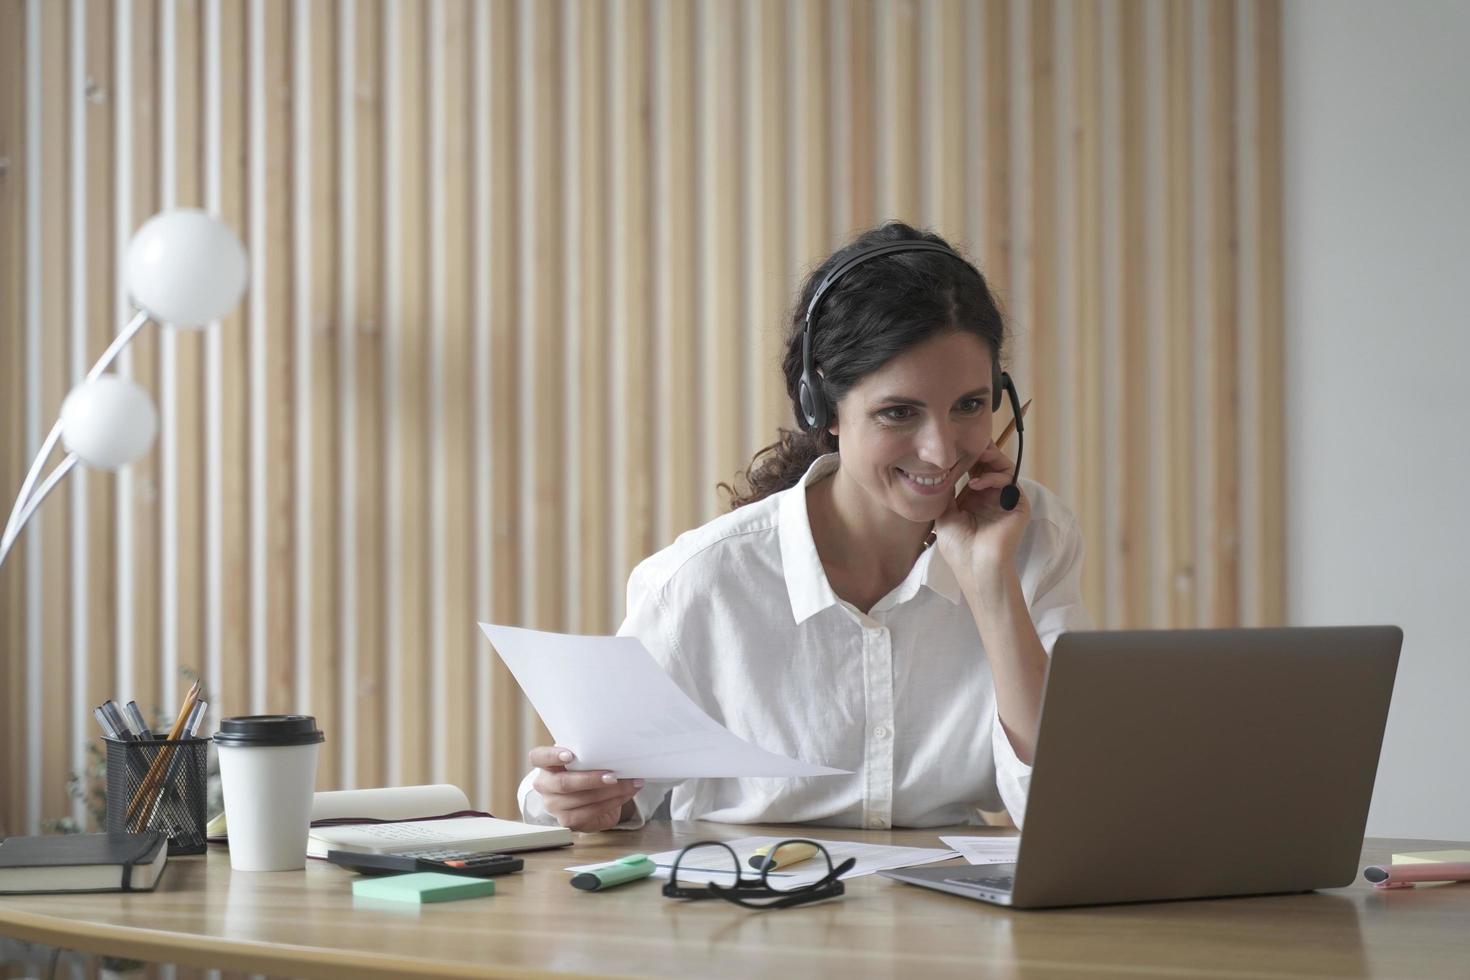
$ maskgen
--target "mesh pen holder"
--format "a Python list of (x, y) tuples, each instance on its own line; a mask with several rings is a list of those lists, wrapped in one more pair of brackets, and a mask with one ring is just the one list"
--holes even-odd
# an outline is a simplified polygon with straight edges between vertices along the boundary
[(110, 833), (156, 830), (167, 836), (169, 855), (203, 854), (206, 849), (206, 816), (208, 753), (209, 738), (155, 739), (123, 741), (104, 736), (107, 752), (106, 830)]

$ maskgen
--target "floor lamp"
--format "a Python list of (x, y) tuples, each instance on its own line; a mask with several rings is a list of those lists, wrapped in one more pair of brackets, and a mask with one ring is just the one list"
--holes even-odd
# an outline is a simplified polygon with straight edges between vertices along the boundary
[[(124, 273), (129, 295), (137, 311), (81, 382), (66, 396), (59, 416), (29, 470), (0, 539), (0, 566), (11, 550), (25, 525), (46, 497), (79, 462), (106, 469), (118, 469), (141, 457), (152, 446), (158, 427), (157, 411), (146, 392), (127, 378), (103, 373), (149, 321), (174, 329), (205, 327), (229, 313), (240, 302), (247, 280), (247, 255), (233, 229), (201, 210), (178, 209), (160, 213), (146, 221), (130, 241), (124, 259)], [(66, 456), (38, 486), (40, 474), (59, 441), (64, 445)]]

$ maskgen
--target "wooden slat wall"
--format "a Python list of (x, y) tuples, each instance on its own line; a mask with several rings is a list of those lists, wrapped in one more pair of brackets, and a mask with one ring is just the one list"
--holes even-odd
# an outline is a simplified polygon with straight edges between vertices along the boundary
[(482, 805), (511, 812), (526, 747), (544, 732), (473, 626), (477, 619), (598, 633), (618, 626), (627, 573), (639, 559), (725, 508), (712, 483), (732, 476), (791, 419), (777, 372), (783, 316), (803, 273), (856, 230), (890, 216), (932, 226), (977, 257), (1013, 319), (1015, 376), (1034, 406), (1026, 468), (1075, 506), (1087, 536), (1086, 594), (1100, 624), (1139, 627), (1282, 621), (1280, 0), (957, 0), (782, 3), (778, 0), (422, 0), (0, 0), (0, 360), (0, 487), (10, 498), (67, 391), (127, 316), (120, 250), (140, 223), (167, 204), (207, 206), (237, 228), (251, 253), (252, 287), (243, 306), (210, 332), (144, 331), (119, 367), (155, 395), (165, 419), (158, 449), (125, 474), (79, 473), (46, 506), (0, 574), (1, 834), (78, 812), (64, 780), (93, 737), (88, 708), (108, 694), (166, 708), (183, 688), (180, 668), (204, 673), (218, 714), (306, 709), (328, 729), (321, 787), (453, 780)]

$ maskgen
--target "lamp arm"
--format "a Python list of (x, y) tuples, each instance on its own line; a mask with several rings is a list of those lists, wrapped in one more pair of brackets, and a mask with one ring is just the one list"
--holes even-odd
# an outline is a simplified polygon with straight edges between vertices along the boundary
[(148, 321), (150, 317), (146, 311), (139, 310), (120, 333), (114, 339), (107, 349), (86, 375), (86, 380), (91, 381), (99, 377)]
[[(34, 509), (27, 506), (33, 489), (46, 461), (61, 437), (62, 425), (59, 417), (43, 444), (26, 477), (6, 524), (2, 541), (13, 543), (12, 539), (18, 535), (25, 522)], [(86, 380), (91, 381), (100, 376), (150, 319), (146, 311), (139, 310), (113, 341), (87, 374)], [(0, 563), (3, 563), (4, 555), (10, 548), (6, 546), (0, 549)]]
[(5, 526), (4, 539), (9, 540), (12, 535), (18, 533), (20, 528), (20, 517), (30, 496), (36, 480), (60, 437), (62, 428), (59, 417), (43, 444), (28, 473)]
[(35, 491), (28, 502), (24, 510), (20, 512), (15, 528), (0, 541), (0, 565), (19, 538), (22, 529), (47, 496), (76, 465), (80, 461), (76, 453), (69, 453)]

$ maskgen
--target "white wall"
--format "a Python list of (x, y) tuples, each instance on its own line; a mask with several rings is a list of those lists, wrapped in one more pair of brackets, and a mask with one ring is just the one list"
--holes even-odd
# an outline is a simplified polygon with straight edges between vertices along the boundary
[(1470, 4), (1454, 0), (1410, 3), (1295, 0), (1284, 5), (1288, 515), (1289, 614), (1294, 625), (1395, 622), (1406, 635), (1368, 829), (1369, 835), (1470, 839), (1470, 404), (1470, 315)]

